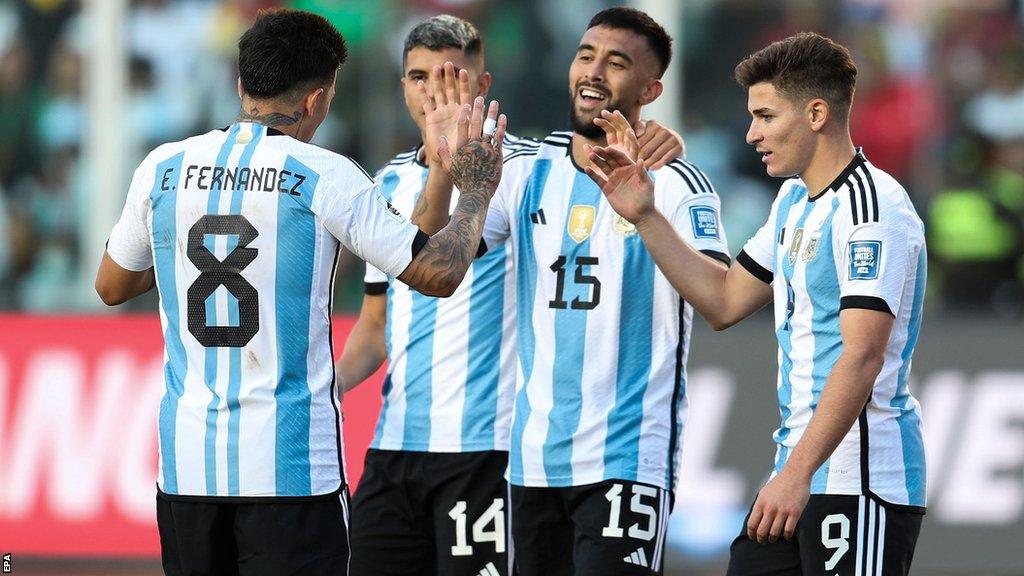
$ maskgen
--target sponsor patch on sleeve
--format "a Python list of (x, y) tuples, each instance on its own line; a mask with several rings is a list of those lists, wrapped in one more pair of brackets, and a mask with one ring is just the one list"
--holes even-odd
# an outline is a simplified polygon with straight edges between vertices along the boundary
[(690, 208), (690, 212), (693, 229), (694, 237), (698, 239), (719, 239), (717, 211), (712, 208), (705, 206), (694, 206)]
[(385, 199), (383, 195), (378, 194), (376, 201), (389, 215), (393, 219), (400, 223), (405, 223), (406, 219), (392, 204)]
[(882, 241), (851, 241), (849, 244), (849, 260), (850, 264), (849, 275), (849, 280), (870, 280), (877, 279), (878, 275), (879, 263)]

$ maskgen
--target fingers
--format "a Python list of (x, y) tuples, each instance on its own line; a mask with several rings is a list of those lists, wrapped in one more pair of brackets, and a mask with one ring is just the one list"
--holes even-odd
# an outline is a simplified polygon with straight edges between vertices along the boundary
[(457, 140), (455, 144), (456, 149), (461, 148), (470, 138), (470, 118), (472, 113), (472, 109), (471, 105), (467, 104), (460, 108), (457, 125)]
[(446, 103), (455, 103), (458, 95), (457, 80), (457, 75), (453, 62), (445, 62), (443, 70), (443, 83), (446, 101)]
[(640, 152), (640, 158), (643, 159), (645, 166), (651, 169), (657, 169), (663, 167), (672, 161), (679, 157), (680, 149), (677, 142), (670, 139), (662, 143), (655, 149), (646, 154), (642, 148)]
[(607, 176), (592, 164), (585, 168), (586, 173), (603, 191), (608, 181)]
[(458, 85), (459, 93), (459, 104), (464, 104), (471, 103), (472, 97), (472, 93), (469, 73), (467, 69), (464, 68), (459, 71)]
[(493, 143), (497, 148), (500, 155), (503, 149), (502, 145), (504, 141), (507, 123), (507, 118), (505, 114), (499, 114), (497, 121), (497, 126), (493, 136)]
[(589, 152), (588, 157), (592, 165), (594, 165), (602, 174), (607, 175), (611, 173), (617, 166), (611, 166), (600, 154), (599, 150), (593, 147)]
[(792, 540), (798, 523), (798, 516), (794, 515), (790, 515), (787, 519), (783, 531), (783, 537), (787, 540)]
[(763, 517), (763, 505), (758, 501), (756, 501), (747, 522), (747, 530), (746, 530), (748, 539), (753, 540), (757, 540), (757, 531)]
[(484, 115), (484, 101), (483, 97), (479, 96), (474, 99), (471, 111), (471, 115), (469, 121), (469, 130), (468, 134), (470, 139), (481, 139)]
[(431, 89), (434, 101), (436, 107), (443, 107), (446, 103), (446, 97), (442, 77), (443, 70), (441, 66), (436, 65), (432, 69), (430, 75)]
[(610, 147), (598, 148), (597, 150), (601, 157), (613, 167), (629, 166), (635, 164), (634, 160), (621, 150), (617, 148), (614, 148)]
[(493, 136), (495, 132), (497, 119), (498, 115), (499, 105), (498, 101), (492, 100), (489, 104), (487, 110), (486, 119), (483, 125), (483, 136), (485, 137)]
[(773, 543), (777, 542), (781, 534), (788, 519), (788, 516), (780, 511), (774, 515), (774, 518), (770, 526), (768, 537), (768, 542)]
[(451, 149), (448, 141), (445, 136), (441, 136), (438, 141), (438, 155), (441, 161), (443, 167), (446, 171), (450, 171), (453, 164), (453, 158)]
[(435, 109), (434, 101), (432, 97), (428, 92), (427, 84), (420, 79), (417, 83), (417, 91), (419, 100), (425, 115), (431, 114)]

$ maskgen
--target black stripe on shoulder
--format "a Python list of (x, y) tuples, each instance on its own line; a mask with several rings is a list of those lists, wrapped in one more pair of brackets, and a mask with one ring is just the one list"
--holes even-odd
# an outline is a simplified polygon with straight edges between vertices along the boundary
[(679, 175), (688, 185), (693, 194), (697, 194), (703, 192), (703, 188), (697, 180), (693, 176), (691, 172), (684, 167), (681, 163), (677, 163), (677, 161), (673, 161), (666, 166), (671, 169)]
[(851, 308), (873, 310), (887, 313), (891, 315), (895, 316), (886, 301), (880, 297), (872, 296), (859, 296), (852, 295), (840, 297), (840, 310)]
[(863, 172), (870, 193), (871, 209), (871, 222), (879, 222), (879, 209), (877, 191), (876, 187), (867, 165), (863, 163), (859, 169), (859, 170)]
[(509, 143), (503, 144), (503, 149), (516, 151), (533, 148), (539, 148), (541, 141), (522, 139), (514, 143)]
[(701, 183), (705, 191), (711, 193), (715, 193), (714, 188), (707, 176), (695, 165), (683, 159), (677, 159), (673, 162), (679, 162), (681, 165), (690, 169), (691, 173), (695, 174)]
[(364, 282), (364, 294), (373, 296), (386, 294), (388, 287), (388, 282)]
[(846, 182), (849, 190), (850, 208), (852, 223), (855, 226), (859, 225), (860, 221), (859, 212), (859, 188), (856, 184), (859, 178), (855, 173), (852, 178)]
[(375, 179), (357, 162), (353, 159), (346, 156), (342, 156), (346, 159), (354, 166), (365, 175), (367, 179), (374, 183)]
[(745, 251), (741, 251), (736, 258), (736, 262), (742, 266), (755, 277), (767, 284), (772, 284), (774, 276), (773, 273), (759, 264), (750, 256)]
[(549, 134), (545, 139), (561, 139), (567, 141), (571, 140), (573, 136), (573, 132), (569, 131), (557, 131)]
[(539, 153), (539, 149), (523, 149), (525, 150), (516, 151), (503, 159), (503, 164), (513, 159), (525, 156), (535, 156)]

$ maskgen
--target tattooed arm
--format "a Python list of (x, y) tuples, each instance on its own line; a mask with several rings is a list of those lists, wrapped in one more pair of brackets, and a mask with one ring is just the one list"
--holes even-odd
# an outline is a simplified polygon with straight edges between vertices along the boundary
[[(449, 297), (459, 285), (477, 253), (490, 200), (500, 180), (502, 167), (502, 145), (506, 122), (504, 114), (497, 118), (497, 129), (493, 135), (482, 134), (483, 114), (483, 98), (476, 98), (471, 113), (467, 104), (460, 115), (457, 148), (453, 156), (447, 144), (447, 138), (443, 138), (440, 148), (441, 162), (452, 181), (460, 190), (459, 200), (447, 226), (429, 239), (398, 279), (426, 295)], [(498, 107), (493, 101), (487, 115), (493, 120), (497, 115)]]

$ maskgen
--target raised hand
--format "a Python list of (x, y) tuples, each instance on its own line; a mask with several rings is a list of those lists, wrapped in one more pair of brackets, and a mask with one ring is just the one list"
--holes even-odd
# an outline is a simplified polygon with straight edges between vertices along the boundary
[(590, 165), (586, 167), (586, 172), (599, 186), (615, 212), (633, 224), (637, 224), (654, 210), (654, 185), (645, 168), (643, 161), (639, 159), (640, 148), (636, 135), (623, 115), (617, 111), (612, 114), (602, 110), (602, 117), (593, 121), (605, 131), (607, 138), (607, 147), (590, 147), (589, 152)]
[(441, 136), (438, 143), (438, 156), (443, 168), (449, 175), (453, 183), (462, 193), (484, 189), (488, 190), (488, 194), (493, 194), (500, 180), (502, 165), (502, 146), (507, 120), (504, 114), (499, 115), (499, 102), (491, 101), (484, 120), (484, 99), (478, 96), (471, 106), (464, 104), (458, 118), (454, 153), (452, 152), (451, 143), (447, 136)]
[(685, 157), (686, 150), (683, 138), (676, 132), (653, 120), (644, 121), (639, 119), (634, 128), (640, 147), (640, 157), (648, 169), (657, 169), (663, 167), (677, 158)]
[(464, 105), (470, 105), (472, 101), (469, 73), (464, 68), (456, 74), (453, 62), (445, 62), (444, 66), (433, 66), (427, 83), (421, 80), (417, 83), (420, 103), (425, 116), (424, 135), (425, 156), (428, 164), (440, 161), (437, 145), (442, 135), (454, 142), (457, 136), (459, 114)]

